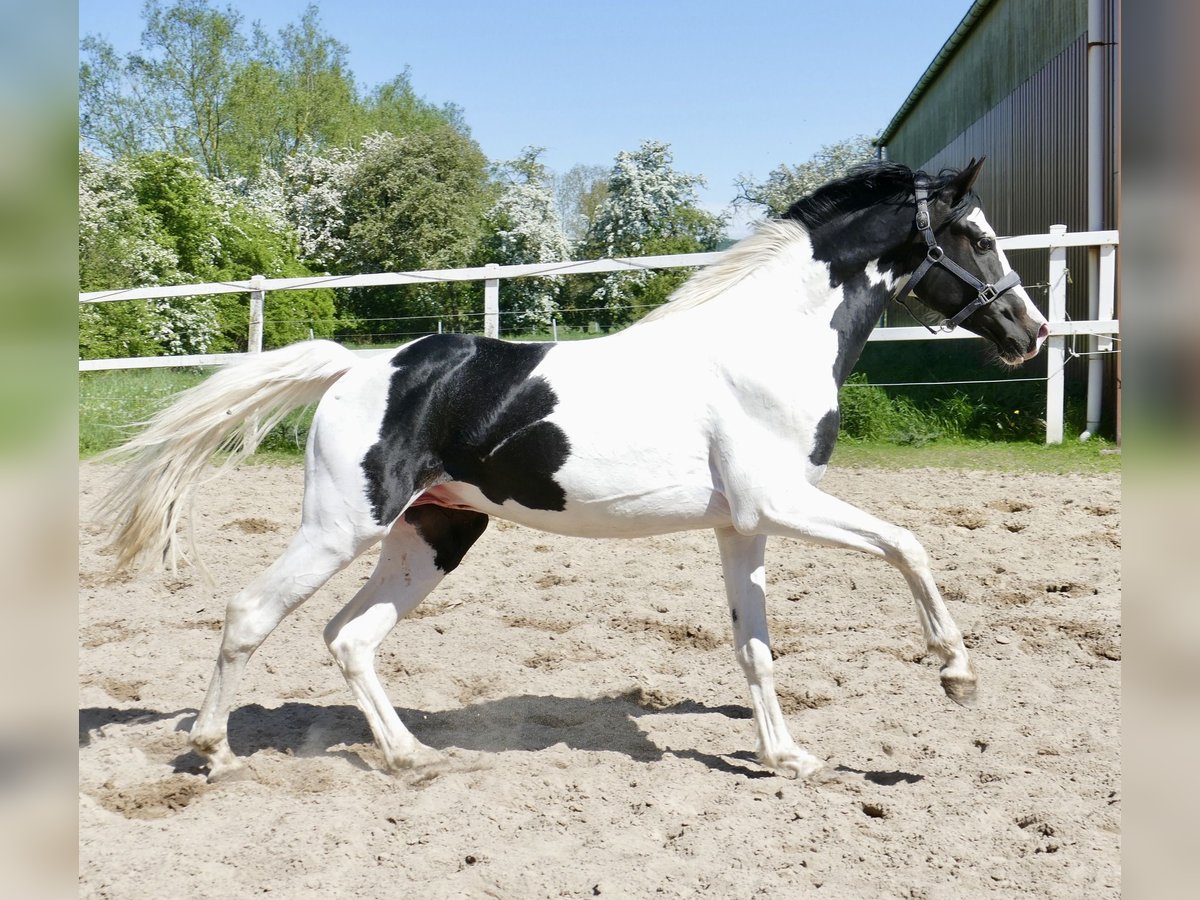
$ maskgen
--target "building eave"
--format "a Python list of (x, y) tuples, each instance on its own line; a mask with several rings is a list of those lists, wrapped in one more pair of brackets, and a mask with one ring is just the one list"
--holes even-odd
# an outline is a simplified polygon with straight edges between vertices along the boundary
[(877, 146), (886, 146), (928, 88), (946, 66), (989, 8), (995, 4), (996, 0), (976, 0), (953, 31), (910, 92), (904, 102), (878, 137), (872, 142)]

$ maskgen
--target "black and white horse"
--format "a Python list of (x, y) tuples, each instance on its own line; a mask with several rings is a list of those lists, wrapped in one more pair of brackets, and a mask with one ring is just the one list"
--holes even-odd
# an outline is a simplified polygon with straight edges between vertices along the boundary
[(838, 392), (889, 300), (914, 294), (950, 328), (960, 325), (991, 340), (1003, 361), (1017, 366), (1037, 353), (1049, 330), (1008, 265), (971, 189), (982, 160), (960, 172), (933, 176), (882, 163), (828, 184), (756, 230), (634, 326), (602, 339), (564, 344), (514, 343), (461, 335), (432, 335), (375, 357), (361, 358), (331, 342), (301, 343), (227, 367), (183, 395), (119, 452), (131, 461), (109, 499), (121, 566), (150, 555), (175, 563), (179, 520), (188, 492), (219, 448), (237, 448), (252, 426), (266, 429), (292, 408), (319, 401), (307, 447), (302, 521), (286, 552), (229, 603), (216, 668), (190, 740), (208, 760), (212, 780), (240, 767), (227, 741), (227, 717), (246, 661), (283, 618), (365, 550), (382, 541), (381, 557), (371, 578), (325, 628), (325, 638), (392, 770), (437, 758), (402, 725), (375, 671), (374, 656), (385, 636), (462, 561), (493, 515), (550, 533), (625, 538), (711, 527), (719, 546), (738, 662), (747, 676), (761, 764), (788, 776), (810, 776), (824, 764), (792, 740), (776, 697), (766, 619), (764, 552), (768, 536), (781, 535), (863, 551), (897, 566), (911, 588), (929, 650), (942, 660), (941, 682), (950, 699), (967, 705), (977, 685), (963, 641), (935, 585), (926, 552), (914, 536), (819, 490), (838, 431)]

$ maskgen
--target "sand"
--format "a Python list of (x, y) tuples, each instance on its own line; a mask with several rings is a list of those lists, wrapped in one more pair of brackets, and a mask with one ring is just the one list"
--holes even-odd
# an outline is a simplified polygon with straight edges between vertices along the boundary
[(781, 700), (797, 741), (835, 766), (836, 778), (823, 783), (790, 781), (757, 765), (745, 681), (733, 657), (715, 540), (707, 531), (632, 541), (593, 541), (542, 534), (495, 520), (459, 569), (382, 645), (378, 670), (400, 715), (421, 741), (444, 752), (442, 764), (397, 776), (384, 773), (366, 724), (322, 641), (322, 626), (368, 577), (374, 557), (360, 559), (283, 623), (251, 661), (229, 724), (233, 750), (248, 759), (250, 779), (209, 786), (185, 739), (211, 674), (226, 600), (282, 550), (299, 516), (301, 468), (245, 466), (206, 487), (197, 501), (196, 537), (217, 583), (209, 585), (191, 570), (115, 577), (92, 509), (112, 469), (85, 464), (80, 471), (80, 894), (84, 897), (645, 897), (1118, 897), (1120, 892), (1120, 478), (936, 471), (834, 470), (824, 488), (919, 535), (980, 674), (981, 703), (972, 711), (956, 707), (940, 691), (935, 660), (924, 657), (912, 599), (895, 569), (864, 556), (780, 539), (768, 544), (769, 608)]

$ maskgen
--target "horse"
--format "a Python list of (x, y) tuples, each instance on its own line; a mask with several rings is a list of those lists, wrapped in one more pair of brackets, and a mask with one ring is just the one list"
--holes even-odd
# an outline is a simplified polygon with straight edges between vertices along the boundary
[(776, 695), (766, 613), (765, 547), (769, 536), (786, 536), (881, 557), (900, 571), (912, 593), (928, 650), (941, 661), (940, 682), (949, 700), (971, 706), (978, 682), (962, 638), (935, 584), (927, 552), (915, 536), (819, 489), (839, 431), (838, 393), (889, 301), (914, 297), (949, 330), (960, 326), (989, 340), (1000, 361), (1015, 367), (1037, 355), (1049, 329), (1002, 253), (972, 186), (984, 161), (969, 166), (932, 175), (886, 161), (863, 167), (804, 196), (687, 280), (666, 302), (623, 331), (579, 343), (521, 343), (457, 334), (434, 334), (367, 358), (326, 340), (300, 343), (224, 367), (157, 415), (115, 455), (127, 461), (105, 503), (120, 569), (154, 557), (172, 566), (194, 557), (177, 534), (190, 491), (221, 449), (229, 465), (248, 455), (254, 437), (297, 407), (317, 403), (306, 448), (301, 522), (284, 553), (228, 603), (213, 677), (190, 734), (191, 747), (205, 757), (210, 782), (245, 772), (227, 740), (227, 721), (241, 675), (252, 654), (286, 616), (365, 550), (382, 542), (378, 563), (368, 581), (324, 628), (324, 639), (367, 721), (389, 771), (433, 763), (440, 754), (417, 741), (398, 717), (375, 670), (375, 654), (382, 641), (463, 559), (494, 516), (547, 532), (590, 537), (639, 537), (693, 529), (713, 529), (722, 565), (736, 658), (747, 679), (760, 764), (776, 774), (814, 777), (826, 764), (793, 741)]

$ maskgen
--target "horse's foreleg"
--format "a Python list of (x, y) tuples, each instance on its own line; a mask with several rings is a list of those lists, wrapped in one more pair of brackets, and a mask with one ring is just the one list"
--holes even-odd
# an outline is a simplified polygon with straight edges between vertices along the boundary
[(734, 634), (735, 655), (748, 681), (758, 742), (757, 753), (760, 762), (768, 768), (793, 777), (808, 777), (824, 767), (824, 762), (796, 745), (787, 728), (775, 689), (765, 605), (765, 577), (764, 554), (766, 537), (761, 535), (743, 535), (729, 527), (716, 529)]
[(375, 671), (375, 655), (380, 644), (400, 619), (413, 610), (458, 563), (486, 526), (487, 516), (477, 513), (424, 506), (411, 509), (404, 518), (397, 522), (384, 540), (379, 561), (371, 577), (350, 602), (330, 621), (325, 630), (325, 641), (354, 694), (391, 771), (410, 768), (435, 755), (411, 734), (398, 717)]
[(885, 559), (903, 574), (915, 599), (928, 650), (942, 660), (941, 683), (948, 697), (965, 707), (973, 704), (976, 691), (976, 678), (959, 630), (952, 619), (934, 582), (927, 552), (910, 531), (883, 521), (814, 487), (784, 502), (777, 495), (756, 505), (745, 505), (734, 513), (735, 524), (739, 531), (795, 537), (825, 545), (854, 549)]
[(192, 747), (208, 759), (210, 782), (226, 778), (240, 771), (241, 765), (229, 746), (227, 735), (228, 715), (245, 665), (260, 645), (282, 620), (365, 549), (365, 543), (330, 543), (328, 536), (311, 527), (302, 526), (284, 553), (262, 574), (228, 603), (220, 649), (209, 688), (190, 735)]

